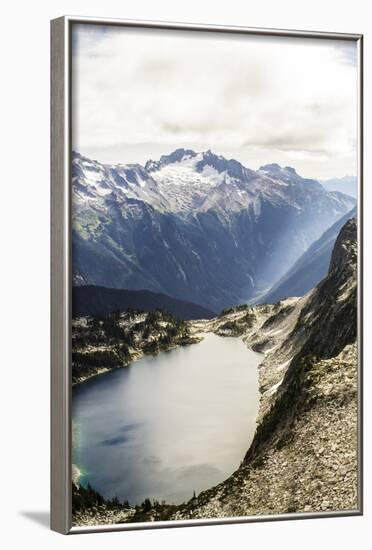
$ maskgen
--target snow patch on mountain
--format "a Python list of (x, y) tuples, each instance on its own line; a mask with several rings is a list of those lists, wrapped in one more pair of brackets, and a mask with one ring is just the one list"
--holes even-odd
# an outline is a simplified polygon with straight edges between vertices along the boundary
[(102, 164), (74, 152), (72, 162), (72, 173), (74, 261), (79, 272), (94, 284), (116, 288), (145, 289), (169, 294), (177, 298), (188, 296), (190, 300), (216, 311), (234, 303), (245, 302), (256, 298), (275, 284), (303, 253), (327, 228), (355, 205), (355, 199), (338, 192), (328, 192), (315, 180), (303, 178), (292, 168), (271, 164), (255, 172), (233, 159), (227, 159), (210, 151), (196, 152), (189, 149), (178, 149), (169, 155), (163, 155), (158, 161), (150, 160), (143, 166), (139, 164)]

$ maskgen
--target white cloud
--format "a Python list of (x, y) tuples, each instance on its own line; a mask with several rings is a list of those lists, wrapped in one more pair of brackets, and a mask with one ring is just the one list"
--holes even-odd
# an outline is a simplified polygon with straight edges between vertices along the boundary
[(294, 165), (306, 175), (324, 177), (356, 172), (356, 129), (357, 73), (355, 63), (355, 43), (289, 38), (270, 38), (265, 36), (225, 35), (209, 33), (134, 29), (82, 25), (74, 29), (73, 91), (73, 148), (105, 162), (142, 161), (158, 153), (167, 153), (174, 147), (193, 146), (198, 149), (212, 149), (228, 156), (234, 156), (252, 167), (265, 162), (277, 162)]

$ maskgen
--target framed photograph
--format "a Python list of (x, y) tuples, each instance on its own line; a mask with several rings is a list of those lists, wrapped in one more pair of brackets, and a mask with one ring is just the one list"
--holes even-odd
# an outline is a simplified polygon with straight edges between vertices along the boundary
[(362, 514), (362, 307), (361, 303), (362, 175), (362, 35), (67, 17), (52, 20), (52, 186), (51, 529), (68, 533), (355, 515)]

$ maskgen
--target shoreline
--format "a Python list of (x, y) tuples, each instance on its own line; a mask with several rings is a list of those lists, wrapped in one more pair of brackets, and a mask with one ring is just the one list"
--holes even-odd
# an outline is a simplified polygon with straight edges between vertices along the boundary
[(141, 350), (134, 352), (129, 362), (125, 364), (112, 367), (101, 367), (97, 369), (98, 370), (92, 373), (81, 377), (77, 380), (72, 382), (72, 387), (75, 387), (86, 382), (91, 379), (108, 373), (117, 370), (130, 367), (130, 366), (138, 361), (138, 360), (151, 355), (155, 356), (162, 352), (166, 352), (188, 345), (193, 345), (199, 343), (203, 340), (203, 337), (194, 335), (190, 338), (195, 340), (191, 341), (185, 344), (178, 344), (172, 343), (169, 347), (159, 350), (154, 353), (146, 353)]
[[(142, 513), (140, 504), (128, 503), (128, 507), (119, 504), (116, 510), (110, 510), (110, 497), (108, 497), (103, 504), (98, 506), (95, 513), (82, 512), (78, 512), (77, 517), (77, 524), (81, 525), (113, 523), (130, 523), (134, 521), (140, 521), (137, 515)], [(202, 329), (198, 320), (198, 326), (192, 326), (195, 321), (191, 321), (191, 333), (195, 343), (201, 343), (207, 335), (211, 334), (224, 338), (234, 338), (234, 340), (240, 340), (248, 352), (253, 352), (261, 356), (260, 361), (256, 367), (258, 372), (261, 364), (265, 357), (263, 353), (254, 352), (241, 335), (218, 334), (218, 326), (219, 324), (217, 317), (214, 324), (206, 321)], [(163, 508), (166, 509), (171, 508), (173, 514), (177, 510), (187, 505), (189, 499), (177, 504), (171, 504), (167, 502), (160, 504), (154, 499), (154, 510), (145, 513), (146, 518), (145, 521), (155, 521), (158, 514), (164, 512)], [(168, 352), (183, 346), (174, 344), (166, 349), (160, 350), (155, 354), (138, 353), (136, 357), (129, 363), (121, 368), (129, 367), (133, 361), (133, 363), (149, 355), (157, 355), (161, 352)], [(82, 383), (94, 377), (117, 369), (114, 367), (88, 377), (86, 380), (73, 384), (76, 385)], [(80, 474), (78, 479), (72, 479), (77, 489), (81, 486), (86, 489), (86, 483), (80, 483)], [(79, 466), (73, 463), (73, 472), (81, 474)], [(259, 403), (262, 397), (259, 387), (259, 381), (257, 381), (257, 391), (259, 395)], [(260, 403), (255, 416), (255, 423), (258, 418)], [(224, 482), (229, 476), (223, 478), (220, 483)], [(244, 458), (244, 453), (239, 460), (240, 463)], [(147, 499), (151, 502), (154, 498), (150, 497)], [(256, 431), (255, 427), (252, 441)], [(167, 509), (167, 514), (171, 513)], [(155, 509), (156, 513), (152, 516)]]
[[(278, 347), (283, 343), (289, 330), (288, 322), (279, 321), (279, 325), (285, 326), (285, 330), (279, 331), (264, 327), (266, 320), (275, 315), (274, 306), (263, 306), (256, 309), (254, 322), (246, 327), (242, 335), (224, 327), (227, 319), (239, 323), (245, 318), (246, 310), (232, 312), (222, 316), (218, 316), (210, 320), (189, 320), (190, 334), (191, 338), (197, 339), (197, 343), (203, 340), (206, 334), (211, 333), (221, 337), (232, 337), (241, 340), (249, 351), (261, 354), (261, 361), (257, 364), (258, 374), (258, 382), (259, 402), (256, 419), (256, 425), (253, 437), (241, 459), (243, 463), (257, 433), (257, 429), (265, 414), (275, 400), (277, 392), (293, 356), (293, 350), (283, 350), (278, 354)], [(289, 325), (294, 324), (295, 313), (301, 307), (302, 299), (290, 299), (282, 301), (281, 307), (285, 307), (289, 304), (296, 304), (292, 313), (289, 317), (291, 321)], [(208, 492), (227, 482), (232, 477), (229, 476), (218, 484), (202, 492)], [(279, 355), (284, 368), (280, 369), (280, 375), (276, 367), (278, 355)], [(140, 351), (132, 362), (151, 354), (146, 354)], [(182, 504), (176, 506), (178, 511), (189, 505), (190, 500)], [(134, 514), (130, 514), (124, 522), (136, 521)], [(155, 355), (162, 351), (169, 351), (181, 345), (173, 345), (166, 349), (158, 351)], [(155, 516), (153, 520), (146, 519), (145, 521), (156, 521)], [(95, 374), (87, 378), (91, 378), (100, 374)], [(232, 475), (239, 471), (239, 466)], [(116, 369), (109, 368), (106, 372)], [(134, 511), (134, 506), (129, 509)], [(278, 385), (278, 373), (280, 382)]]

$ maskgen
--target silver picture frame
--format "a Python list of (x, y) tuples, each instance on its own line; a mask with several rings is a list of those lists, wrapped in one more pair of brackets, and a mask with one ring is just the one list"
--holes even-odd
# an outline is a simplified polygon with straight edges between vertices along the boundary
[[(258, 522), (362, 515), (363, 511), (363, 364), (362, 318), (363, 280), (362, 276), (363, 262), (362, 254), (363, 250), (363, 90), (363, 34), (336, 33), (191, 24), (164, 22), (128, 20), (87, 17), (64, 16), (51, 21), (51, 529), (63, 534), (72, 534), (102, 531), (112, 531)], [(142, 29), (187, 30), (215, 33), (285, 37), (315, 38), (356, 42), (358, 55), (358, 145), (358, 338), (358, 509), (347, 511), (299, 513), (289, 513), (272, 516), (248, 516), (216, 519), (190, 520), (78, 527), (72, 526), (71, 497), (72, 474), (71, 467), (71, 310), (72, 276), (71, 255), (71, 107), (71, 36), (73, 24), (120, 26)]]

